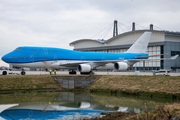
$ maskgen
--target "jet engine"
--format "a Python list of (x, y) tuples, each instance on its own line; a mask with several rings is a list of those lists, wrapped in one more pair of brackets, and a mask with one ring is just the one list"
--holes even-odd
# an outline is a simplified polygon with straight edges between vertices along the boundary
[(78, 65), (78, 68), (77, 68), (79, 72), (84, 73), (89, 73), (91, 70), (91, 66), (87, 64), (82, 64)]
[(116, 70), (126, 70), (130, 67), (129, 66), (127, 63), (123, 62), (118, 62), (114, 64), (115, 71)]

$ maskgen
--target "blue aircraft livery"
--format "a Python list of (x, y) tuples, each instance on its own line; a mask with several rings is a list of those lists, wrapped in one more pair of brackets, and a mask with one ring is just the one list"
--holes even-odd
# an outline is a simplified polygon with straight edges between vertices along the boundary
[[(81, 101), (82, 102), (75, 102), (69, 101), (63, 100), (65, 101), (57, 102), (53, 102), (45, 103), (47, 102), (34, 103), (12, 104), (8, 106), (3, 110), (0, 113), (0, 119), (2, 118), (5, 120), (77, 120), (85, 118), (94, 118), (101, 115), (101, 113), (109, 112), (111, 111), (103, 110), (104, 108), (102, 110), (97, 108), (90, 103)], [(115, 110), (110, 110), (113, 111)]]
[(138, 39), (126, 52), (122, 53), (115, 53), (93, 52), (85, 52), (70, 50), (60, 48), (46, 47), (23, 46), (17, 48), (11, 52), (3, 56), (2, 59), (5, 62), (11, 64), (15, 66), (31, 68), (41, 68), (53, 70), (58, 69), (69, 69), (69, 74), (76, 74), (76, 71), (78, 71), (82, 74), (88, 74), (92, 73), (93, 70), (98, 69), (113, 69), (118, 71), (119, 70), (126, 70), (131, 67), (137, 62), (142, 61), (146, 59), (148, 59), (148, 55), (146, 52), (149, 41), (151, 37), (151, 32), (144, 32)]

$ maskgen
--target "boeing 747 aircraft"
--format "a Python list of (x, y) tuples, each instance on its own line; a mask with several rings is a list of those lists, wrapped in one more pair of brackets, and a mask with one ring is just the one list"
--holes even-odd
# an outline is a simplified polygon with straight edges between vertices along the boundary
[(31, 68), (42, 68), (54, 70), (55, 69), (68, 69), (70, 70), (69, 74), (76, 74), (76, 71), (78, 71), (82, 74), (88, 74), (92, 73), (93, 70), (98, 69), (109, 69), (122, 70), (126, 70), (131, 67), (137, 62), (142, 61), (146, 59), (147, 60), (148, 59), (148, 55), (146, 52), (147, 47), (151, 36), (151, 32), (144, 32), (140, 37), (125, 53), (114, 53), (92, 52), (83, 52), (59, 48), (47, 47), (39, 47), (25, 46), (19, 47), (7, 54), (2, 57), (2, 60), (7, 63), (11, 64), (15, 66)]

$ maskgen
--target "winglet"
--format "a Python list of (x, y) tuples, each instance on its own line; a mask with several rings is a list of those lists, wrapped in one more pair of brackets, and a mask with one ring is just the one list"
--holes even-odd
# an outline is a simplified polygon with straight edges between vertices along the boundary
[(151, 37), (151, 32), (144, 32), (138, 39), (126, 52), (127, 53), (146, 53), (147, 48), (149, 41)]

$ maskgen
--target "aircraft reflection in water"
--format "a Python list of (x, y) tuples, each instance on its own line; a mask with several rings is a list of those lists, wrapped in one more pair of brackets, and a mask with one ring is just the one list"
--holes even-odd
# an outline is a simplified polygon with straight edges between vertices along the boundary
[[(133, 109), (129, 109), (128, 107), (116, 107), (108, 105), (106, 106), (91, 105), (90, 103), (86, 102), (77, 103), (73, 102), (64, 102), (60, 103), (56, 103), (32, 104), (18, 104), (6, 109), (0, 113), (0, 116), (6, 120), (9, 119), (17, 120), (22, 119), (58, 119), (62, 120), (71, 119), (77, 120), (81, 118), (93, 118), (101, 115), (101, 113), (113, 112), (117, 111), (126, 112), (132, 112)], [(136, 112), (140, 112), (140, 109), (136, 109)]]
[(5, 110), (0, 113), (0, 116), (5, 119), (11, 119), (15, 120), (24, 119), (73, 119), (86, 118), (90, 118), (98, 116), (104, 110), (94, 110), (91, 108), (90, 107), (90, 103), (82, 102), (79, 104), (67, 102), (65, 103), (58, 103), (60, 104), (55, 103), (51, 104), (46, 103), (42, 104), (19, 104)]
[[(51, 102), (35, 103), (14, 104), (10, 106), (8, 103), (7, 107), (1, 112), (0, 113), (0, 117), (6, 120), (9, 119), (17, 120), (22, 119), (48, 119), (58, 119), (63, 120), (72, 119), (76, 120), (84, 118), (93, 118), (99, 116), (103, 113), (113, 112), (117, 111), (124, 112), (132, 112), (139, 113), (140, 109), (117, 106), (109, 105), (105, 105), (97, 104), (92, 98), (85, 94), (76, 94), (67, 92), (63, 92)], [(0, 110), (2, 110), (1, 104), (0, 106)]]

